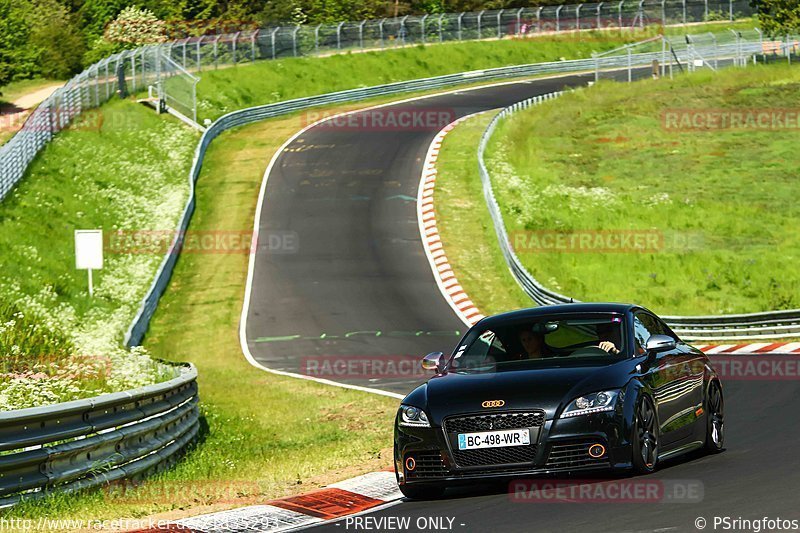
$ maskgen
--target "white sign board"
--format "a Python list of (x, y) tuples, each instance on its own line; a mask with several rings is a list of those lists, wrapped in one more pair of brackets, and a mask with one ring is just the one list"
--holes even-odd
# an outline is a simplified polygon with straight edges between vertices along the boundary
[(75, 230), (76, 269), (88, 269), (90, 270), (103, 268), (103, 243), (102, 230)]

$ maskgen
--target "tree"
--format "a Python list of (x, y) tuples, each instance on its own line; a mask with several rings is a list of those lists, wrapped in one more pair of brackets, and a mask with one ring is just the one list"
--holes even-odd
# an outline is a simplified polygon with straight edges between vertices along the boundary
[(30, 77), (37, 73), (38, 52), (28, 44), (30, 33), (30, 24), (28, 18), (29, 13), (24, 9), (26, 6), (11, 0), (0, 0), (0, 88), (15, 79)]
[(770, 37), (780, 37), (800, 31), (800, 3), (796, 0), (751, 0), (751, 5), (758, 10), (758, 16), (762, 30)]

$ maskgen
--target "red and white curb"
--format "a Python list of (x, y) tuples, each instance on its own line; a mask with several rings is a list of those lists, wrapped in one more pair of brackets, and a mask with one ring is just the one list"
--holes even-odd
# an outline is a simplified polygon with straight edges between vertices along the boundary
[(402, 498), (393, 471), (379, 471), (352, 478), (309, 493), (273, 500), (261, 505), (250, 506), (177, 520), (160, 526), (156, 529), (138, 530), (131, 533), (155, 533), (159, 531), (179, 531), (190, 533), (241, 532), (247, 531), (270, 532), (280, 532), (298, 529), (338, 519), (397, 502)]
[(443, 247), (437, 226), (434, 205), (434, 194), (437, 171), (436, 162), (444, 138), (456, 125), (481, 113), (474, 113), (460, 118), (444, 127), (435, 137), (428, 150), (423, 166), (418, 193), (417, 209), (418, 221), (422, 243), (436, 282), (443, 296), (459, 318), (468, 326), (472, 326), (484, 317), (470, 299), (458, 281), (448, 260)]
[(756, 343), (734, 344), (712, 345), (702, 345), (694, 344), (695, 347), (710, 355), (719, 354), (787, 354), (800, 353), (800, 342)]

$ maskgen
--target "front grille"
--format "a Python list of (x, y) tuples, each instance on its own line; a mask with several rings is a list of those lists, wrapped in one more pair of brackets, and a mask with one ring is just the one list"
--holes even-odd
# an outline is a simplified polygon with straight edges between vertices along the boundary
[(588, 451), (590, 446), (599, 442), (596, 440), (586, 440), (552, 444), (546, 465), (546, 469), (555, 470), (570, 470), (584, 468), (588, 468), (608, 465), (608, 453), (601, 457), (596, 459), (589, 456)]
[(460, 467), (481, 466), (486, 466), (521, 463), (533, 463), (536, 453), (537, 445), (528, 445), (524, 446), (503, 447), (469, 450), (454, 450), (453, 453), (455, 461)]
[(432, 478), (445, 477), (447, 473), (447, 469), (443, 461), (440, 451), (421, 451), (410, 453), (405, 457), (412, 456), (416, 462), (416, 466), (414, 471), (406, 471), (407, 477), (415, 479), (426, 478)]
[(530, 412), (509, 412), (453, 417), (444, 420), (444, 427), (446, 432), (453, 433), (464, 433), (485, 431), (539, 427), (544, 423), (545, 415), (543, 411), (532, 411)]

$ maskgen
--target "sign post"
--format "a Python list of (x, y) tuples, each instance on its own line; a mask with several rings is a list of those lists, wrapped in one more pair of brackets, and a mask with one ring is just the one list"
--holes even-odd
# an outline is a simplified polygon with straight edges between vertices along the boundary
[(93, 297), (93, 289), (92, 270), (97, 269), (102, 269), (103, 265), (103, 245), (102, 230), (75, 230), (75, 241), (76, 269), (84, 269), (88, 270), (89, 295)]

